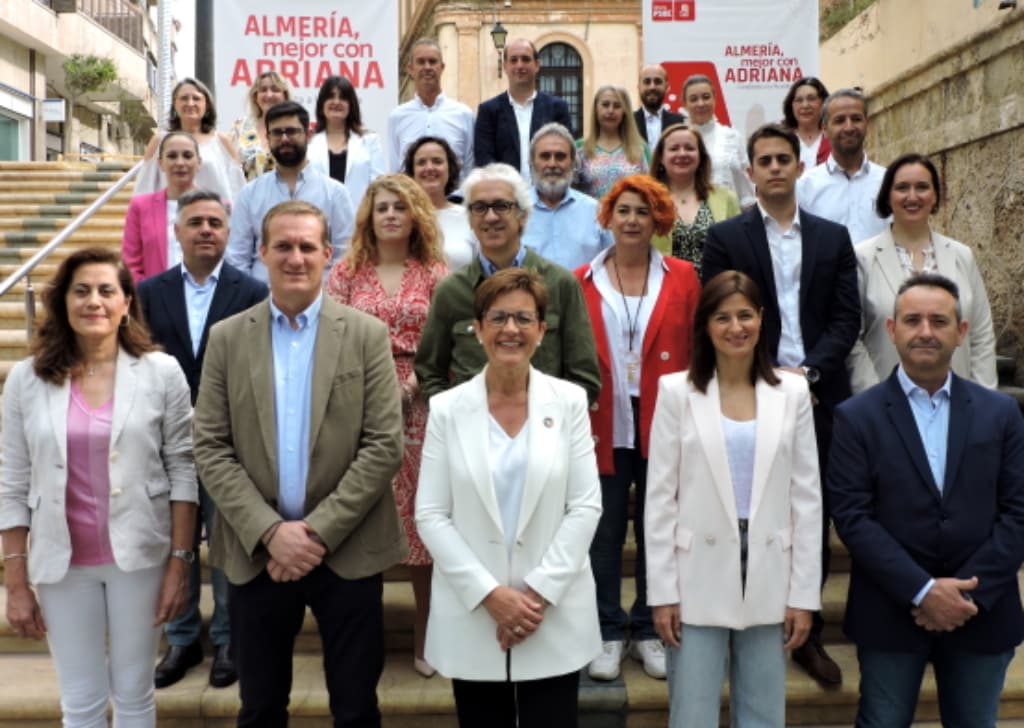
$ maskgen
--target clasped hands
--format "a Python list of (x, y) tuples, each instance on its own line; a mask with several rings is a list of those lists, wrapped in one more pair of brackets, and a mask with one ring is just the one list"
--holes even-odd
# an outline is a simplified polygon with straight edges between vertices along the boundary
[(483, 599), (483, 605), (497, 625), (496, 637), (502, 649), (506, 650), (524, 641), (535, 632), (542, 622), (546, 604), (545, 599), (530, 587), (522, 591), (506, 586), (498, 586)]
[(302, 578), (322, 563), (327, 551), (323, 542), (313, 529), (304, 521), (284, 521), (279, 524), (265, 545), (271, 557), (266, 568), (271, 579), (276, 582), (294, 581)]
[(919, 606), (913, 608), (911, 612), (917, 625), (929, 631), (952, 631), (964, 625), (972, 617), (978, 613), (978, 608), (968, 594), (978, 586), (977, 576), (970, 579), (936, 578), (934, 584), (921, 601)]

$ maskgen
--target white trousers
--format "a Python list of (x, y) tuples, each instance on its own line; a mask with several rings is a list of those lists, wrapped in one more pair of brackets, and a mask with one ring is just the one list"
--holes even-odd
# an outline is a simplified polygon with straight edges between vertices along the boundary
[(164, 570), (162, 566), (130, 572), (123, 571), (113, 564), (98, 566), (70, 567), (66, 576), (58, 583), (36, 585), (60, 688), (64, 728), (106, 728), (108, 701), (113, 703), (114, 727), (119, 728), (153, 728), (156, 724), (153, 670), (161, 630), (153, 624)]

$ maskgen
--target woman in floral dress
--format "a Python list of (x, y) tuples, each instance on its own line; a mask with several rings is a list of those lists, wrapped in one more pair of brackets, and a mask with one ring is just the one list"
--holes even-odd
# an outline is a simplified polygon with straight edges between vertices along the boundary
[(355, 231), (348, 254), (333, 268), (326, 285), (326, 292), (335, 300), (375, 316), (388, 324), (399, 386), (402, 394), (404, 421), (404, 451), (402, 465), (393, 482), (395, 496), (410, 549), (409, 557), (404, 563), (409, 566), (415, 601), (414, 644), (414, 669), (425, 677), (433, 675), (435, 670), (423, 658), (425, 631), (430, 597), (431, 559), (416, 530), (414, 516), (416, 488), (427, 417), (426, 403), (420, 394), (412, 364), (435, 286), (446, 274), (440, 234), (433, 206), (426, 194), (415, 181), (403, 175), (385, 175), (371, 182), (358, 208)]
[(629, 94), (624, 88), (610, 85), (600, 87), (595, 95), (589, 132), (586, 137), (577, 140), (579, 164), (578, 189), (596, 199), (601, 199), (619, 179), (634, 174), (647, 172), (650, 158), (649, 150), (639, 133), (632, 114)]

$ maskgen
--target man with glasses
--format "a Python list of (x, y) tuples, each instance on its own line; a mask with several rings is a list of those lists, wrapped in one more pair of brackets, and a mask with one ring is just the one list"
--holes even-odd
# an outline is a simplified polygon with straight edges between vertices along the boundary
[(268, 282), (267, 271), (258, 254), (263, 220), (266, 212), (279, 203), (289, 200), (302, 200), (320, 209), (327, 220), (332, 248), (331, 267), (346, 251), (354, 226), (354, 209), (346, 187), (309, 164), (306, 156), (309, 121), (309, 115), (304, 107), (294, 101), (285, 101), (270, 108), (264, 116), (271, 153), (276, 162), (275, 170), (262, 175), (246, 185), (237, 196), (230, 224), (231, 231), (225, 257), (228, 263), (262, 281)]
[[(462, 185), (471, 225), (479, 244), (479, 255), (471, 263), (447, 277), (436, 287), (415, 360), (415, 371), (425, 398), (472, 378), (486, 363), (486, 356), (473, 325), (474, 316), (473, 301), (475, 290), (484, 278), (499, 270), (514, 267), (530, 269), (540, 275), (548, 291), (549, 303), (545, 317), (547, 329), (532, 358), (531, 364), (544, 373), (572, 381), (584, 387), (593, 403), (601, 386), (591, 326), (580, 286), (569, 271), (543, 258), (522, 245), (521, 236), (532, 205), (528, 189), (520, 174), (509, 165), (496, 163), (474, 170)], [(513, 318), (517, 325), (529, 324)], [(508, 346), (523, 345), (510, 340)]]

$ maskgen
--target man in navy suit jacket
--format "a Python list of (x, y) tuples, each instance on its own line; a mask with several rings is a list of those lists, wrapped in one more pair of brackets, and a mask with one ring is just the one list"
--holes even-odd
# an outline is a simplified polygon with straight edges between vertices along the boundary
[[(757, 190), (757, 205), (740, 215), (710, 227), (703, 252), (702, 278), (705, 283), (723, 270), (737, 269), (751, 277), (761, 290), (764, 306), (762, 335), (767, 337), (769, 350), (776, 364), (806, 376), (815, 400), (814, 420), (823, 481), (831, 433), (833, 408), (852, 394), (845, 362), (859, 332), (861, 320), (855, 255), (846, 228), (798, 209), (794, 188), (804, 166), (799, 162), (799, 141), (793, 131), (773, 123), (754, 131), (747, 146), (751, 165), (747, 170)], [(827, 654), (820, 639), (824, 623), (816, 612), (811, 637), (793, 655), (794, 660), (822, 685), (833, 686), (841, 683), (841, 669)], [(823, 519), (822, 582), (827, 578), (830, 554), (827, 517)]]
[(509, 80), (509, 90), (479, 104), (474, 132), (474, 153), (476, 166), (481, 167), (494, 162), (503, 162), (516, 168), (526, 181), (530, 179), (529, 143), (534, 133), (548, 122), (557, 122), (571, 130), (572, 126), (566, 100), (537, 91), (537, 77), (540, 67), (536, 49), (529, 40), (517, 39), (510, 42), (505, 49), (504, 67)]
[[(245, 274), (223, 261), (228, 234), (228, 215), (218, 194), (203, 190), (196, 190), (183, 195), (178, 202), (178, 214), (174, 229), (181, 248), (182, 263), (144, 281), (138, 287), (139, 300), (153, 339), (178, 361), (186, 376), (194, 405), (209, 331), (216, 322), (250, 307), (266, 298), (268, 290), (265, 284)], [(199, 640), (201, 624), (199, 611), (200, 573), (198, 561), (193, 560), (188, 607), (182, 616), (167, 625), (168, 651), (155, 669), (154, 682), (158, 688), (177, 683), (189, 668), (202, 660), (202, 648)], [(221, 570), (211, 569), (215, 606), (210, 625), (210, 639), (215, 651), (209, 681), (214, 687), (226, 687), (237, 679), (230, 653), (230, 638), (227, 605), (227, 583)], [(204, 488), (200, 487), (201, 518), (209, 533), (213, 523), (214, 507)]]
[(827, 484), (834, 522), (853, 559), (844, 629), (856, 645), (862, 681), (857, 726), (900, 726), (912, 723), (925, 664), (933, 663), (943, 726), (994, 726), (1007, 667), (1024, 634), (1018, 572), (1024, 559), (1024, 422), (1016, 401), (952, 374), (950, 361), (969, 325), (962, 319), (956, 283), (936, 274), (917, 274), (903, 282), (887, 327), (902, 362), (890, 377), (838, 407)]
[(635, 123), (642, 137), (652, 151), (664, 130), (673, 125), (686, 122), (686, 116), (669, 110), (664, 107), (664, 99), (667, 86), (667, 71), (659, 64), (648, 64), (641, 67), (638, 85), (639, 94), (642, 106), (634, 112)]

